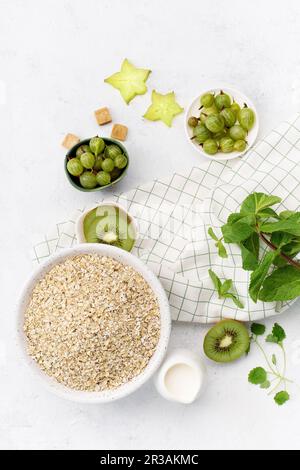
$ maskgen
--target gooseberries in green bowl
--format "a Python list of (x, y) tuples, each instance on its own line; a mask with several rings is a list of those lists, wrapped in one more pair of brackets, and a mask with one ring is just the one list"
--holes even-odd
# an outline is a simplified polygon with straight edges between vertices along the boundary
[(241, 92), (231, 87), (223, 86), (203, 90), (191, 103), (187, 110), (185, 124), (187, 137), (192, 146), (202, 155), (212, 160), (228, 160), (240, 157), (246, 153), (254, 144), (257, 138), (259, 127), (259, 123), (257, 111), (251, 100)]
[(111, 186), (117, 183), (124, 177), (129, 165), (129, 159), (128, 154), (124, 146), (119, 142), (110, 138), (96, 136), (89, 139), (83, 140), (70, 149), (65, 158), (65, 172), (69, 181), (76, 189), (87, 192), (98, 191)]

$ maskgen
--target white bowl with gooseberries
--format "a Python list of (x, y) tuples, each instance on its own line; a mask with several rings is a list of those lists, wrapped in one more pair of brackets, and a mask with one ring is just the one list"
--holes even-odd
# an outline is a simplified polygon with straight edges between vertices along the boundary
[(216, 87), (209, 89), (204, 89), (191, 103), (187, 110), (185, 120), (186, 135), (193, 148), (206, 158), (213, 160), (225, 161), (243, 156), (254, 144), (257, 138), (259, 127), (258, 113), (255, 106), (251, 100), (241, 92), (231, 87)]

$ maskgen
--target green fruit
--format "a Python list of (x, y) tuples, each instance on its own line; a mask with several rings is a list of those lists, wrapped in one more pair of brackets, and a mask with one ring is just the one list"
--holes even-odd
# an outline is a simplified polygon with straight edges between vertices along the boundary
[(97, 182), (96, 177), (93, 173), (86, 171), (80, 175), (80, 183), (82, 187), (88, 189), (92, 189), (96, 187), (97, 186)]
[(99, 171), (96, 176), (96, 180), (99, 185), (101, 186), (105, 186), (111, 183), (111, 178), (110, 174), (104, 171)]
[(224, 363), (233, 361), (241, 357), (248, 350), (250, 341), (248, 330), (243, 324), (235, 320), (222, 320), (210, 329), (205, 336), (203, 346), (205, 354), (212, 360), (216, 362)]
[(89, 143), (89, 144), (91, 150), (96, 156), (103, 152), (105, 147), (105, 143), (103, 139), (97, 136), (97, 137), (92, 138)]
[(114, 160), (118, 154), (119, 155), (122, 154), (122, 151), (120, 147), (114, 144), (107, 146), (105, 150), (104, 154), (106, 158), (110, 158)]
[(115, 165), (113, 160), (110, 158), (105, 158), (102, 163), (102, 170), (108, 173), (110, 173), (113, 169)]
[(224, 127), (224, 120), (222, 116), (218, 114), (218, 115), (213, 114), (208, 116), (205, 122), (205, 127), (206, 125), (207, 129), (213, 133), (217, 133), (221, 131)]
[(211, 138), (211, 133), (204, 124), (198, 124), (193, 130), (193, 134), (195, 137), (197, 142), (199, 143), (203, 143), (209, 138)]
[(197, 126), (198, 122), (198, 118), (197, 118), (193, 116), (189, 118), (188, 121), (188, 125), (193, 128)]
[(245, 107), (239, 111), (238, 114), (238, 120), (240, 124), (245, 130), (249, 131), (253, 127), (255, 120), (255, 115), (252, 109), (248, 108), (249, 107)]
[(237, 140), (234, 144), (234, 150), (239, 152), (243, 152), (246, 148), (247, 144), (245, 140)]
[(231, 100), (230, 96), (222, 91), (215, 97), (215, 104), (217, 108), (219, 111), (225, 108), (229, 108), (231, 105)]
[(128, 162), (127, 157), (124, 155), (118, 155), (115, 159), (115, 165), (118, 169), (122, 169), (126, 167)]
[(95, 157), (92, 153), (88, 152), (86, 152), (80, 156), (80, 161), (83, 167), (87, 169), (92, 169), (94, 165), (95, 161)]
[(200, 123), (205, 123), (205, 121), (208, 115), (206, 113), (202, 112), (201, 112), (199, 120), (200, 120)]
[(233, 102), (230, 108), (236, 115), (237, 118), (237, 115), (240, 110), (241, 109), (239, 104), (235, 102)]
[(231, 108), (224, 108), (220, 113), (221, 116), (223, 117), (225, 124), (226, 127), (231, 127), (235, 124), (236, 120), (236, 115), (234, 111), (233, 112)]
[(234, 141), (229, 137), (223, 137), (220, 141), (220, 148), (223, 153), (229, 153), (233, 151), (234, 145)]
[(235, 125), (229, 129), (229, 136), (234, 140), (245, 140), (247, 136), (247, 132), (239, 125)]
[(219, 132), (214, 134), (213, 136), (215, 140), (219, 142), (222, 138), (226, 136), (227, 132), (226, 128), (225, 128)]
[(135, 240), (135, 231), (131, 220), (124, 211), (120, 210), (118, 207), (104, 204), (92, 209), (84, 218), (83, 224), (84, 236), (87, 243), (102, 243), (111, 244), (119, 247), (127, 251), (131, 251)]
[(76, 158), (73, 158), (69, 160), (67, 164), (67, 169), (70, 174), (74, 176), (79, 176), (81, 175), (83, 171), (83, 167), (80, 161)]
[(213, 139), (208, 139), (204, 142), (203, 147), (203, 149), (207, 154), (212, 155), (216, 154), (218, 151), (218, 143)]
[(79, 158), (82, 154), (87, 152), (91, 152), (91, 150), (89, 146), (87, 145), (81, 145), (76, 151), (76, 157)]
[(103, 155), (102, 153), (101, 155), (97, 155), (95, 158), (95, 162), (93, 168), (94, 170), (98, 171), (102, 169)]
[(214, 103), (214, 95), (211, 93), (206, 93), (201, 96), (200, 101), (201, 106), (207, 108), (207, 107), (211, 107)]
[(211, 107), (204, 108), (203, 107), (201, 111), (206, 115), (208, 116), (209, 115), (214, 114), (218, 114), (218, 110), (216, 106), (215, 105), (214, 103)]

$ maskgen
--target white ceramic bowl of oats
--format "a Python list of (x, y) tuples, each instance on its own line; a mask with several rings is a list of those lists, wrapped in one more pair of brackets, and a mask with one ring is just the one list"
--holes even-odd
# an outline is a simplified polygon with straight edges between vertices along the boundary
[(55, 254), (37, 268), (25, 285), (21, 294), (18, 309), (18, 336), (21, 356), (32, 371), (35, 378), (55, 394), (66, 399), (83, 403), (104, 403), (119, 399), (132, 393), (144, 384), (154, 373), (160, 365), (167, 349), (171, 327), (170, 309), (166, 294), (160, 282), (150, 269), (137, 257), (121, 249), (107, 245), (89, 243), (78, 245)]

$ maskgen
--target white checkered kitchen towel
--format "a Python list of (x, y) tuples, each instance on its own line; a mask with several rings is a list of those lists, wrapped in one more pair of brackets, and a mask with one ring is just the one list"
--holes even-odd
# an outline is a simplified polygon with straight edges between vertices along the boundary
[[(244, 198), (253, 191), (263, 192), (280, 196), (282, 200), (281, 209), (300, 210), (300, 114), (288, 121), (284, 122), (256, 145), (248, 154), (238, 161), (224, 163), (211, 161), (200, 167), (195, 167), (187, 174), (175, 174), (168, 178), (156, 180), (140, 186), (129, 192), (108, 198), (122, 204), (137, 221), (139, 226), (139, 238), (133, 252), (151, 267), (160, 279), (168, 295), (174, 320), (190, 322), (211, 323), (225, 317), (243, 320), (257, 320), (277, 314), (286, 309), (289, 303), (278, 306), (274, 303), (253, 303), (247, 294), (250, 272), (242, 270), (240, 250), (235, 244), (226, 245), (229, 257), (225, 259), (219, 258), (214, 242), (207, 234), (208, 227), (212, 226), (217, 234), (221, 234), (219, 227), (225, 222), (229, 213), (237, 211)], [(67, 221), (57, 224), (54, 233), (46, 235), (34, 248), (34, 260), (38, 263), (56, 251), (73, 245), (76, 241), (74, 230), (75, 220), (85, 208), (81, 208)], [(233, 279), (236, 290), (245, 307), (239, 310), (230, 299), (219, 299), (208, 275), (210, 267), (223, 279)]]

